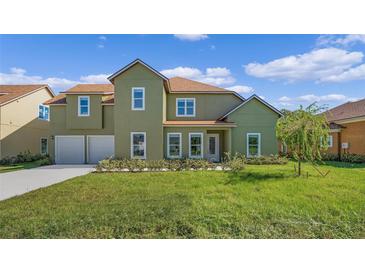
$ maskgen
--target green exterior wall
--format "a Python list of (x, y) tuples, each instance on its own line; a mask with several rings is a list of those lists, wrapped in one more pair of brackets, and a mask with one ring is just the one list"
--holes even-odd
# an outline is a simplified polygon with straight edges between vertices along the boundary
[[(131, 137), (131, 132), (146, 132), (146, 158), (150, 160), (163, 158), (163, 121), (164, 111), (163, 103), (164, 94), (163, 79), (158, 76), (147, 68), (140, 64), (136, 64), (114, 79), (115, 92), (115, 96), (114, 116), (116, 117), (114, 122), (115, 136), (115, 157), (130, 157)], [(145, 111), (135, 111), (131, 109), (131, 105), (132, 87), (145, 87)]]
[(261, 154), (263, 155), (278, 154), (278, 143), (275, 130), (277, 120), (279, 115), (263, 104), (256, 99), (253, 99), (237, 110), (228, 116), (228, 121), (235, 122), (238, 126), (232, 129), (232, 153), (238, 152), (246, 155), (247, 147), (246, 149), (247, 137), (247, 133), (261, 133)]
[[(67, 95), (66, 98), (67, 103), (66, 110), (67, 108), (66, 115), (66, 127), (69, 129), (102, 129), (102, 104), (101, 106), (102, 99), (102, 95)], [(90, 116), (78, 116), (78, 96), (89, 96), (90, 100)]]
[[(182, 93), (184, 94), (168, 93), (167, 96), (167, 120), (215, 120), (222, 116), (240, 104), (243, 101), (236, 96), (232, 94), (190, 94)], [(196, 104), (196, 117), (176, 117), (176, 98), (195, 98)]]
[[(50, 136), (49, 141), (49, 153), (51, 158), (54, 159), (55, 155), (55, 141), (54, 137), (58, 135), (85, 135), (85, 139), (87, 135), (114, 135), (114, 106), (110, 105), (101, 106), (100, 118), (96, 118), (102, 120), (102, 128), (98, 129), (84, 129), (80, 128), (76, 129), (71, 129), (67, 128), (66, 124), (67, 110), (67, 106), (62, 105), (60, 106), (51, 105), (50, 110), (50, 118), (51, 116), (49, 127), (50, 128), (49, 132)], [(85, 146), (86, 144), (86, 138), (85, 140)]]

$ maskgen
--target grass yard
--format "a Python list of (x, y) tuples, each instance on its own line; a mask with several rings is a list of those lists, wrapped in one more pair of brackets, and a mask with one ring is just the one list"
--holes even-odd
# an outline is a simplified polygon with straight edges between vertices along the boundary
[(28, 162), (19, 164), (11, 165), (0, 165), (0, 173), (11, 172), (11, 171), (15, 171), (23, 169), (28, 169), (32, 168), (39, 167), (41, 163), (41, 160), (37, 160), (39, 161)]
[(353, 165), (338, 163), (320, 167), (322, 171), (330, 170), (329, 176), (322, 178), (310, 165), (304, 165), (305, 172), (309, 171), (309, 178), (298, 178), (293, 176), (293, 163), (283, 166), (247, 166), (245, 170), (238, 174), (219, 171), (214, 171), (144, 173), (100, 174), (95, 173), (72, 179), (63, 183), (0, 202), (0, 238), (365, 238), (365, 165)]

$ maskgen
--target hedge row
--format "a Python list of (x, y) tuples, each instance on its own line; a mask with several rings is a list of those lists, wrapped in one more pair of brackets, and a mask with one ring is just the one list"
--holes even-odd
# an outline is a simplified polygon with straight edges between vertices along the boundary
[(352, 154), (346, 153), (341, 155), (341, 160), (337, 154), (326, 153), (322, 155), (322, 160), (325, 161), (339, 161), (353, 163), (365, 163), (365, 155)]
[(34, 154), (33, 155), (30, 151), (26, 151), (19, 154), (15, 156), (7, 156), (0, 160), (0, 165), (14, 165), (23, 163), (27, 162), (31, 162), (41, 160), (41, 165), (45, 165), (52, 164), (48, 155)]
[(108, 159), (100, 161), (96, 168), (96, 172), (114, 172), (127, 171), (131, 172), (154, 171), (172, 171), (195, 170), (217, 170), (215, 169), (228, 170), (233, 172), (237, 172), (244, 169), (245, 164), (286, 164), (288, 160), (277, 156), (264, 157), (260, 157), (253, 159), (247, 159), (243, 156), (239, 154), (232, 156), (227, 153), (221, 163), (213, 163), (203, 159), (188, 159), (166, 160), (149, 160), (127, 159)]

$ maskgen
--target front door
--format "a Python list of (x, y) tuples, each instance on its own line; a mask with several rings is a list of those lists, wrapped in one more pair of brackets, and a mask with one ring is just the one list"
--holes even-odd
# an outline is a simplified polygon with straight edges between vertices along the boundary
[(219, 134), (207, 134), (208, 146), (208, 150), (207, 159), (210, 161), (215, 162), (219, 162), (220, 158), (219, 151)]

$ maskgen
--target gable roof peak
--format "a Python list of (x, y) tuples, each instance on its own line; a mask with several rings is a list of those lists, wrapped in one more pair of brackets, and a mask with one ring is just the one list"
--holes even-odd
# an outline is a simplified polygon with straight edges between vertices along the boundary
[(168, 81), (168, 78), (141, 60), (141, 59), (138, 58), (136, 59), (125, 66), (107, 78), (112, 84), (115, 78), (136, 64), (138, 64), (137, 63), (142, 65), (160, 77), (164, 80)]

